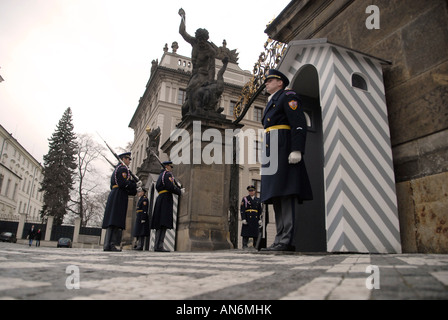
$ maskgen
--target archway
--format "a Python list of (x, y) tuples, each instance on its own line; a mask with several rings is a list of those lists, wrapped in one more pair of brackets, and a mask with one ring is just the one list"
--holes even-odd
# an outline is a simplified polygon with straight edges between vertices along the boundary
[(296, 74), (292, 82), (292, 89), (299, 94), (302, 100), (303, 108), (309, 120), (306, 147), (305, 161), (313, 193), (313, 200), (304, 202), (300, 207), (300, 212), (295, 218), (295, 232), (293, 244), (299, 252), (327, 252), (327, 243), (325, 209), (324, 171), (323, 173), (324, 163), (323, 134), (322, 125), (322, 114), (319, 93), (319, 79), (317, 70), (313, 65), (307, 64), (302, 67)]

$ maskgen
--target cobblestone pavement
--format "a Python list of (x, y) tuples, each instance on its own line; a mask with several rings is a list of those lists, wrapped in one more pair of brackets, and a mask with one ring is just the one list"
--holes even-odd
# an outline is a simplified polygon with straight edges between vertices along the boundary
[(104, 252), (100, 249), (29, 247), (23, 244), (0, 243), (0, 299), (131, 299), (172, 300), (286, 300), (315, 299), (319, 300), (348, 299), (366, 300), (385, 299), (448, 299), (448, 255), (396, 254), (392, 255), (340, 254), (307, 255), (301, 254), (264, 254), (253, 251), (234, 250), (210, 252), (178, 252), (162, 253), (142, 251)]

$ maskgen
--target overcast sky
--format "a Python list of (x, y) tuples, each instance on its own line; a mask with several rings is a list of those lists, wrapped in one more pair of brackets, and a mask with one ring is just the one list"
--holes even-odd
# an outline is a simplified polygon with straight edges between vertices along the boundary
[(124, 147), (133, 140), (133, 131), (128, 126), (149, 78), (152, 59), (161, 59), (165, 42), (170, 48), (173, 41), (179, 42), (179, 55), (191, 56), (191, 46), (185, 42), (178, 32), (180, 21), (178, 10), (182, 7), (186, 13), (187, 32), (193, 35), (197, 28), (206, 28), (210, 34), (210, 40), (220, 47), (224, 38), (228, 48), (239, 52), (239, 66), (245, 70), (252, 70), (267, 38), (264, 32), (266, 25), (284, 9), (291, 0), (244, 0), (211, 1), (193, 0), (168, 0), (162, 1), (141, 0), (0, 0), (0, 75), (5, 79), (0, 84), (0, 122), (40, 163), (48, 150), (48, 142), (65, 110), (71, 108), (76, 133), (89, 133), (96, 136), (97, 130), (113, 148)]

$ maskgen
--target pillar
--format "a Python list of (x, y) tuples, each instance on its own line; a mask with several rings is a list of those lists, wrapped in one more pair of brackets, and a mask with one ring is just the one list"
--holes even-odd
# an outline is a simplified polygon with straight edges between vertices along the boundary
[(48, 216), (47, 219), (46, 231), (45, 236), (45, 241), (50, 241), (51, 239), (51, 234), (53, 225), (54, 217), (52, 216)]
[[(232, 248), (229, 238), (229, 230), (228, 215), (229, 209), (231, 164), (233, 153), (232, 145), (233, 139), (226, 139), (226, 130), (231, 129), (229, 131), (241, 128), (241, 125), (234, 125), (231, 121), (197, 116), (187, 116), (178, 126), (177, 136), (173, 137), (162, 145), (162, 150), (167, 153), (175, 165), (173, 174), (182, 184), (186, 191), (184, 195), (180, 197), (178, 216), (176, 250), (181, 251), (199, 251), (228, 249)], [(210, 161), (210, 155), (216, 160), (211, 163), (204, 161), (206, 156)], [(181, 154), (182, 163), (177, 164), (176, 158)], [(217, 156), (222, 151), (221, 157)], [(178, 151), (182, 146), (182, 152)], [(215, 138), (210, 138), (211, 134)]]
[(20, 213), (19, 223), (18, 226), (16, 238), (18, 239), (22, 239), (24, 226), (25, 226), (26, 217), (26, 213)]

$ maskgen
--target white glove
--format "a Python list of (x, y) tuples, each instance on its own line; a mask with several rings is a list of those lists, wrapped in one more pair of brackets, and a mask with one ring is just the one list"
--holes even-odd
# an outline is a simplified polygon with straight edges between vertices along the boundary
[(247, 225), (248, 224), (246, 220), (244, 220), (246, 219), (242, 220), (242, 224)]
[(288, 158), (289, 164), (295, 164), (299, 163), (302, 159), (302, 155), (301, 151), (294, 151), (292, 152), (291, 152)]
[(137, 188), (141, 188), (142, 184), (142, 181), (141, 180), (136, 183), (137, 187)]
[(182, 196), (185, 192), (186, 191), (185, 188), (181, 188), (181, 194)]
[(260, 227), (262, 224), (262, 220), (259, 220), (258, 223)]

